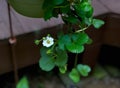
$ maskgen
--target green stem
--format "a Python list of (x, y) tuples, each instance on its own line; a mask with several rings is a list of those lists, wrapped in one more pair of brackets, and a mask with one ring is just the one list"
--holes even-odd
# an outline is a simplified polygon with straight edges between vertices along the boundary
[[(85, 30), (89, 28), (89, 26), (86, 27), (76, 31), (77, 32), (85, 31)], [(79, 26), (80, 26), (80, 25), (79, 24)]]
[[(55, 41), (54, 45), (51, 47), (51, 50), (53, 50), (57, 43), (57, 41)], [(56, 40), (56, 39), (55, 39)]]
[(78, 58), (78, 54), (75, 55), (75, 60), (74, 67), (78, 66), (77, 65)]
[(67, 5), (61, 6), (56, 6), (53, 8), (64, 8), (70, 5), (68, 3)]

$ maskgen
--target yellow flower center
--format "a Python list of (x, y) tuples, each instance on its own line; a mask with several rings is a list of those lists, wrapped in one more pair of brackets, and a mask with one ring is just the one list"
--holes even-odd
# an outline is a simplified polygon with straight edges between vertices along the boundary
[(47, 44), (50, 44), (50, 42), (51, 41), (47, 40)]

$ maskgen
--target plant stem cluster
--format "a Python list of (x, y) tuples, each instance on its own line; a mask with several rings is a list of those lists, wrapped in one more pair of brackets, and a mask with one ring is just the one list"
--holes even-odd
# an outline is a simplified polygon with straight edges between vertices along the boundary
[[(78, 59), (77, 54), (82, 53), (84, 50), (84, 46), (85, 44), (89, 44), (91, 43), (91, 39), (85, 31), (87, 29), (92, 25), (97, 29), (101, 27), (104, 23), (103, 21), (98, 19), (94, 19), (93, 14), (94, 11), (92, 6), (91, 4), (91, 0), (45, 0), (43, 5), (44, 13), (44, 19), (47, 20), (51, 19), (53, 17), (57, 17), (60, 15), (65, 24), (68, 26), (67, 33), (62, 32), (58, 34), (57, 39), (52, 38), (51, 35), (47, 36), (43, 39), (43, 46), (40, 51), (41, 57), (39, 61), (39, 65), (41, 69), (45, 71), (49, 71), (53, 70), (56, 66), (58, 67), (60, 72), (62, 73), (66, 73), (67, 69), (68, 61), (69, 60), (68, 56), (68, 52), (75, 53), (76, 55), (75, 59), (74, 66), (71, 71), (70, 70), (69, 77), (75, 82), (79, 82), (80, 80), (80, 76), (88, 76), (88, 74), (90, 71), (90, 67), (86, 65), (78, 64), (77, 63)], [(41, 42), (38, 40), (36, 40), (37, 45)], [(76, 26), (77, 28), (73, 27)], [(52, 41), (55, 40), (54, 42)], [(49, 40), (48, 38), (49, 36)]]

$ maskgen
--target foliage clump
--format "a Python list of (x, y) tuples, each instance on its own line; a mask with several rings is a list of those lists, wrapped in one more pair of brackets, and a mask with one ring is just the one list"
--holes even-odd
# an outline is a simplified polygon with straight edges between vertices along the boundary
[[(68, 26), (67, 33), (62, 32), (58, 34), (57, 39), (54, 39), (49, 33), (47, 36), (40, 40), (36, 40), (37, 45), (41, 42), (43, 42), (43, 46), (40, 51), (41, 59), (40, 57), (39, 64), (40, 68), (45, 71), (49, 71), (53, 70), (56, 66), (58, 67), (60, 72), (62, 73), (66, 73), (67, 69), (68, 61), (69, 60), (68, 55), (69, 52), (74, 53), (76, 54), (76, 57), (72, 59), (75, 59), (74, 66), (71, 71), (70, 70), (69, 77), (75, 82), (79, 82), (80, 80), (80, 76), (88, 76), (88, 74), (90, 71), (90, 67), (86, 65), (78, 64), (77, 63), (77, 54), (82, 53), (83, 52), (85, 48), (84, 46), (85, 44), (89, 44), (93, 41), (92, 40), (85, 31), (87, 29), (92, 25), (97, 29), (101, 27), (104, 23), (103, 21), (98, 19), (94, 19), (93, 14), (94, 10), (91, 3), (91, 0), (45, 0), (43, 4), (44, 15), (44, 19), (47, 20), (51, 19), (52, 17), (56, 17), (61, 16), (62, 19), (67, 26)], [(52, 39), (52, 41), (46, 38), (48, 38), (48, 37)], [(45, 40), (47, 42), (44, 44)], [(77, 27), (74, 27), (75, 26)]]

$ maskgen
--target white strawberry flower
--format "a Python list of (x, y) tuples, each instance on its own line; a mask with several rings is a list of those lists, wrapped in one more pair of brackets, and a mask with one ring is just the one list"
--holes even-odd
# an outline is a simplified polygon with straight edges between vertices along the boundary
[(42, 41), (43, 46), (48, 47), (52, 46), (54, 43), (54, 39), (52, 37), (48, 36), (44, 38), (43, 39), (43, 43)]

